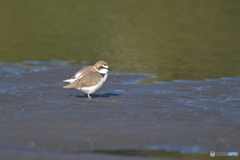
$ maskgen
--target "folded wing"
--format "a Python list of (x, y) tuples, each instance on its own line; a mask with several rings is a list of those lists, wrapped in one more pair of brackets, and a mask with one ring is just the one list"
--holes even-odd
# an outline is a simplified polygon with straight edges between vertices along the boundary
[(88, 73), (83, 74), (85, 73), (80, 74), (82, 75), (74, 81), (68, 85), (62, 87), (67, 89), (70, 88), (78, 88), (89, 87), (97, 85), (101, 79), (100, 75), (99, 75), (94, 72), (86, 72)]

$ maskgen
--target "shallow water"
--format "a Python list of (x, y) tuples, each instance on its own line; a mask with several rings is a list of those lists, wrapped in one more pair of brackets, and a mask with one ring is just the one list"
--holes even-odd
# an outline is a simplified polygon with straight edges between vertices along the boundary
[(39, 62), (35, 61), (22, 64), (1, 64), (0, 71), (0, 107), (1, 116), (0, 127), (0, 152), (0, 156), (10, 160), (20, 156), (24, 159), (41, 158), (57, 159), (61, 156), (74, 159), (82, 158), (89, 159), (121, 158), (126, 159), (169, 159), (208, 159), (210, 151), (240, 151), (239, 144), (239, 133), (240, 115), (239, 111), (240, 95), (239, 78), (206, 79), (205, 81), (178, 81), (170, 82), (136, 83), (143, 78), (151, 78), (151, 75), (137, 74), (111, 74), (102, 88), (93, 95), (91, 101), (80, 91), (72, 89), (67, 90), (62, 88), (62, 80), (74, 74), (80, 67), (65, 66), (66, 63), (46, 62)]

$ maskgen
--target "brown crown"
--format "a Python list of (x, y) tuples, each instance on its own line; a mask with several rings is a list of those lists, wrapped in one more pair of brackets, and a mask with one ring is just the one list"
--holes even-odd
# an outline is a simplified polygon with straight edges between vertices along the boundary
[(104, 65), (106, 65), (108, 64), (104, 61), (97, 61), (99, 62), (95, 63), (95, 65), (94, 65), (97, 70), (100, 66)]

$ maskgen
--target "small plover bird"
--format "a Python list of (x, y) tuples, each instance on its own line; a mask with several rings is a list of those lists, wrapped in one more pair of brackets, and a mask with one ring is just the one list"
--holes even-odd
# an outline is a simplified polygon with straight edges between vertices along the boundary
[(71, 88), (75, 88), (82, 91), (83, 92), (87, 93), (88, 97), (89, 98), (91, 99), (90, 93), (91, 94), (93, 93), (101, 87), (106, 80), (108, 76), (108, 71), (111, 71), (105, 61), (99, 61), (93, 66), (88, 66), (80, 70), (71, 78), (63, 81), (64, 82), (71, 83), (68, 85), (62, 87), (67, 89)]

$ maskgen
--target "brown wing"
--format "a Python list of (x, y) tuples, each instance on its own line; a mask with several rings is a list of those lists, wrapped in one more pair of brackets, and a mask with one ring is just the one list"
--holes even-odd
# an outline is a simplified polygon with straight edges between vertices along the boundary
[(82, 73), (81, 75), (85, 73), (83, 72), (90, 71), (94, 71), (94, 70), (93, 66), (88, 66), (84, 68), (75, 73), (75, 75), (70, 79), (74, 79), (79, 78), (76, 76), (80, 76), (77, 74)]
[(98, 83), (101, 79), (99, 74), (96, 74), (96, 72), (87, 72), (82, 78), (78, 79), (72, 83), (63, 87), (64, 88), (80, 88), (93, 86), (97, 84), (98, 84)]

